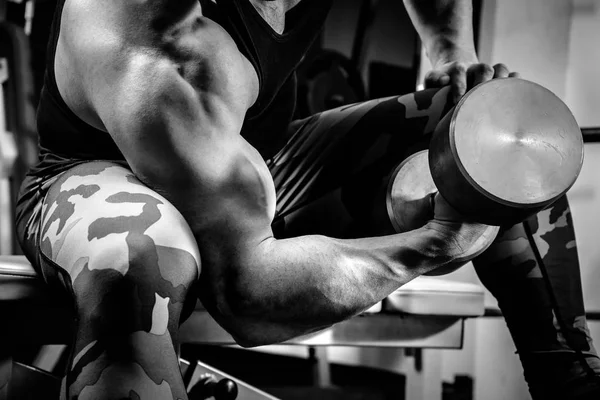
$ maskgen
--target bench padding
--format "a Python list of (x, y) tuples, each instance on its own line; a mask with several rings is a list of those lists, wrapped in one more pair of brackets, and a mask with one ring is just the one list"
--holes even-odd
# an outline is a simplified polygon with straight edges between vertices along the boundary
[(37, 298), (44, 294), (44, 286), (36, 272), (26, 258), (21, 256), (0, 256), (0, 302), (11, 302), (28, 301)]
[(386, 298), (383, 303), (383, 310), (389, 312), (397, 312), (424, 315), (442, 315), (468, 317), (480, 316), (484, 314), (484, 290), (480, 285), (469, 283), (453, 281), (436, 277), (421, 276), (406, 284)]

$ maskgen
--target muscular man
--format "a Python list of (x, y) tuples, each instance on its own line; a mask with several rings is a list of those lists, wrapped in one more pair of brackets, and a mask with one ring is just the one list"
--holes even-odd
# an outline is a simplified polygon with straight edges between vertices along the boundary
[[(41, 159), (23, 184), (18, 207), (18, 233), (24, 252), (47, 282), (71, 294), (79, 323), (63, 393), (68, 399), (186, 399), (175, 352), (178, 327), (199, 297), (212, 315), (243, 347), (274, 343), (321, 329), (364, 311), (415, 277), (468, 256), (486, 226), (463, 222), (438, 195), (432, 219), (422, 228), (406, 233), (384, 235), (372, 218), (379, 186), (403, 158), (426, 145), (437, 122), (467, 88), (494, 77), (508, 77), (507, 67), (478, 64), (473, 47), (470, 3), (466, 0), (404, 0), (435, 67), (428, 83), (447, 87), (345, 107), (293, 122), (296, 67), (322, 26), (332, 0), (216, 0), (60, 0), (56, 13), (38, 119)], [(475, 262), (481, 278), (498, 298), (516, 343), (532, 393), (539, 400), (555, 392), (572, 399), (597, 395), (600, 366), (587, 332), (570, 214), (565, 198), (530, 221), (507, 229)], [(536, 263), (535, 251), (541, 253), (544, 266)]]

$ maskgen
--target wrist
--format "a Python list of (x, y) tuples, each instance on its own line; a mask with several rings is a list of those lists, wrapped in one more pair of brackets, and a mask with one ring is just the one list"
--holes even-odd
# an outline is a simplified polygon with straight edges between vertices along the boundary
[(438, 267), (452, 261), (458, 256), (456, 246), (456, 240), (457, 234), (460, 228), (451, 223), (447, 223), (443, 221), (429, 220), (423, 227), (406, 233), (411, 236), (415, 248), (419, 249), (419, 254), (421, 258), (421, 265), (429, 269)]
[(499, 226), (491, 226), (474, 222), (460, 222), (442, 221), (434, 219), (428, 222), (425, 228), (431, 230), (436, 237), (438, 243), (444, 243), (440, 250), (449, 261), (455, 262), (469, 260), (484, 251), (493, 241), (496, 237), (499, 231)]
[(473, 41), (462, 39), (457, 35), (441, 34), (434, 39), (426, 43), (426, 50), (429, 58), (434, 69), (445, 64), (456, 61), (468, 64), (478, 63), (478, 58), (475, 49)]

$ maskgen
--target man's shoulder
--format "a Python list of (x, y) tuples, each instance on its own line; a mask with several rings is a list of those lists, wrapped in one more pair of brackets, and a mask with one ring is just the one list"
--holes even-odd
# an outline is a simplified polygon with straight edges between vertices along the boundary
[[(57, 50), (58, 64), (62, 62), (62, 71), (68, 71), (70, 75), (57, 80), (61, 88), (68, 87), (76, 91), (75, 101), (68, 102), (69, 105), (88, 104), (90, 109), (96, 110), (127, 98), (129, 104), (134, 103), (138, 109), (144, 109), (150, 99), (165, 99), (185, 92), (192, 96), (210, 99), (201, 104), (215, 104), (220, 101), (245, 113), (253, 92), (239, 88), (250, 88), (247, 68), (234, 42), (224, 29), (203, 17), (198, 0), (193, 0), (195, 5), (174, 19), (173, 8), (169, 8), (160, 15), (154, 10), (145, 10), (148, 4), (162, 5), (167, 4), (167, 0), (145, 0), (139, 8), (122, 5), (118, 8), (107, 10), (96, 4), (111, 4), (115, 2), (133, 3), (133, 0), (81, 0), (71, 9), (65, 9), (63, 16), (66, 25), (61, 26), (61, 37)], [(173, 18), (168, 24), (163, 18)], [(134, 10), (139, 10), (139, 15), (135, 15)]]
[(198, 0), (70, 0), (66, 0), (61, 21), (60, 43), (67, 49), (69, 55), (88, 63), (99, 66), (114, 63), (124, 67), (124, 61), (142, 55), (144, 59), (149, 57), (170, 58), (177, 62), (196, 61), (201, 58), (208, 62), (229, 47), (232, 51), (237, 48), (230, 36), (221, 26), (203, 16), (202, 7)]

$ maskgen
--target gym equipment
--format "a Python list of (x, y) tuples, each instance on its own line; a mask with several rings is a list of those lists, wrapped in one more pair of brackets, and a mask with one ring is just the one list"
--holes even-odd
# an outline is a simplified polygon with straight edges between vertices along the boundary
[[(369, 346), (411, 349), (415, 357), (415, 368), (409, 375), (406, 399), (441, 399), (441, 381), (439, 352), (427, 352), (426, 348), (462, 348), (465, 319), (482, 315), (484, 311), (483, 290), (475, 285), (419, 277), (401, 288), (368, 314), (347, 321), (310, 337), (293, 340), (291, 344), (317, 346)], [(48, 399), (57, 398), (56, 393), (60, 377), (40, 370), (34, 366), (26, 366), (11, 360), (11, 354), (18, 345), (34, 346), (42, 344), (63, 344), (71, 342), (75, 323), (72, 306), (69, 300), (45, 284), (25, 258), (17, 256), (0, 256), (0, 315), (2, 319), (0, 358), (0, 400), (11, 399), (41, 398)], [(241, 399), (274, 399), (269, 395), (196, 361), (188, 362), (181, 360), (180, 366), (186, 387), (196, 397), (222, 395), (224, 399), (233, 398), (236, 391)], [(180, 342), (188, 343), (233, 344), (231, 336), (221, 329), (202, 307), (198, 306), (189, 320), (181, 327)], [(0, 237), (11, 237), (12, 227), (0, 226)], [(28, 96), (20, 96), (8, 106), (22, 107)], [(7, 168), (5, 179), (14, 178), (14, 169)], [(23, 131), (10, 129), (18, 142)], [(13, 56), (9, 54), (7, 65), (15, 65)], [(11, 160), (3, 157), (1, 161), (9, 165)], [(24, 72), (28, 70), (27, 63), (21, 63)], [(16, 83), (10, 80), (17, 75), (10, 73), (9, 83)], [(15, 108), (6, 115), (12, 118)], [(5, 112), (3, 106), (0, 110), (0, 118)], [(37, 392), (30, 390), (34, 384)]]
[[(306, 346), (350, 346), (411, 349), (415, 356), (415, 368), (403, 371), (409, 377), (406, 398), (428, 400), (441, 399), (440, 352), (430, 352), (426, 349), (462, 348), (465, 327), (464, 319), (484, 315), (484, 291), (479, 285), (447, 281), (435, 278), (421, 277), (408, 283), (363, 315), (335, 325), (331, 328), (306, 337), (291, 340), (288, 344)], [(3, 327), (0, 331), (0, 343), (10, 343), (10, 350), (23, 345), (32, 346), (43, 344), (66, 344), (71, 342), (74, 326), (74, 314), (70, 301), (47, 286), (23, 256), (0, 256), (0, 313)], [(187, 391), (216, 394), (217, 383), (227, 378), (236, 383), (239, 399), (275, 400), (275, 398), (197, 360), (179, 360), (183, 378)], [(181, 327), (179, 337), (180, 343), (191, 344), (234, 345), (232, 337), (217, 324), (199, 303), (190, 317)], [(45, 386), (45, 399), (59, 398), (55, 395), (60, 375), (49, 375), (36, 369), (14, 363), (7, 373), (19, 379), (10, 380), (9, 394), (28, 393), (27, 385), (34, 380)], [(227, 397), (234, 391), (230, 382), (223, 381), (220, 387), (227, 389)], [(0, 400), (17, 400), (23, 397), (4, 397), (0, 394)], [(0, 384), (6, 376), (0, 367)], [(201, 386), (194, 390), (197, 384), (210, 386), (206, 391)]]
[(582, 130), (583, 140), (584, 138), (584, 143), (595, 143), (600, 142), (600, 127), (584, 127), (580, 130)]
[[(0, 224), (7, 224), (12, 226), (14, 219), (13, 215), (14, 204), (19, 186), (29, 168), (37, 162), (38, 156), (37, 135), (35, 125), (34, 85), (30, 67), (31, 63), (28, 38), (22, 28), (10, 22), (0, 20), (0, 86), (0, 162), (0, 198), (1, 210)], [(18, 251), (18, 246), (11, 236), (0, 236), (0, 254), (11, 254)], [(4, 232), (12, 232), (4, 228)]]
[(365, 90), (359, 70), (344, 55), (332, 50), (321, 50), (309, 64), (301, 70), (301, 77), (298, 89), (299, 96), (298, 112), (304, 116), (312, 115), (327, 110), (365, 100)]
[(365, 59), (364, 47), (368, 41), (379, 0), (362, 0), (350, 59), (337, 51), (329, 49), (318, 50), (314, 56), (307, 56), (307, 61), (301, 65), (298, 71), (298, 88), (297, 117), (301, 118), (334, 108), (353, 103), (366, 100), (366, 91), (361, 74), (363, 70)]
[(428, 217), (414, 212), (419, 209), (426, 213), (427, 208), (422, 206), (422, 201), (430, 201), (431, 195), (438, 191), (448, 203), (469, 221), (498, 226), (518, 223), (548, 207), (568, 191), (578, 177), (583, 161), (583, 141), (580, 129), (568, 107), (550, 91), (535, 83), (515, 78), (493, 79), (470, 90), (438, 124), (426, 153), (415, 153), (397, 168), (389, 184), (386, 198), (388, 215), (396, 229), (401, 232), (411, 230), (423, 225)]
[(216, 400), (236, 400), (238, 393), (238, 388), (236, 383), (230, 379), (225, 378), (219, 381), (211, 374), (207, 374), (202, 376), (197, 384), (190, 390), (189, 394), (190, 400), (201, 400), (210, 398), (214, 398)]
[[(397, 218), (390, 218), (397, 232), (403, 232), (418, 228), (424, 225), (433, 218), (434, 196), (438, 191), (429, 170), (428, 162), (430, 151), (423, 150), (407, 158), (395, 171), (394, 179), (390, 181), (388, 192), (389, 194), (387, 204), (389, 216), (393, 215)], [(496, 237), (499, 231), (499, 226), (487, 226), (482, 234), (469, 249), (465, 249), (465, 254), (452, 262), (429, 272), (425, 275), (432, 276), (445, 275), (456, 270), (486, 250)]]
[(240, 400), (276, 400), (278, 399), (262, 391), (250, 386), (219, 370), (205, 364), (199, 361), (192, 363), (181, 359), (180, 365), (190, 400), (201, 400), (205, 399), (224, 400), (235, 400), (240, 393)]
[[(413, 28), (411, 36), (401, 38), (405, 41), (415, 42), (414, 47), (413, 61), (409, 67), (389, 64), (381, 61), (369, 60), (368, 72), (366, 67), (371, 34), (380, 1), (376, 0), (361, 0), (350, 58), (336, 50), (313, 47), (298, 69), (298, 88), (296, 118), (301, 119), (329, 109), (370, 99), (387, 97), (412, 92), (416, 89), (420, 66), (421, 43), (417, 33)], [(408, 22), (408, 15), (398, 15), (399, 23)], [(367, 81), (362, 80), (367, 71)]]

